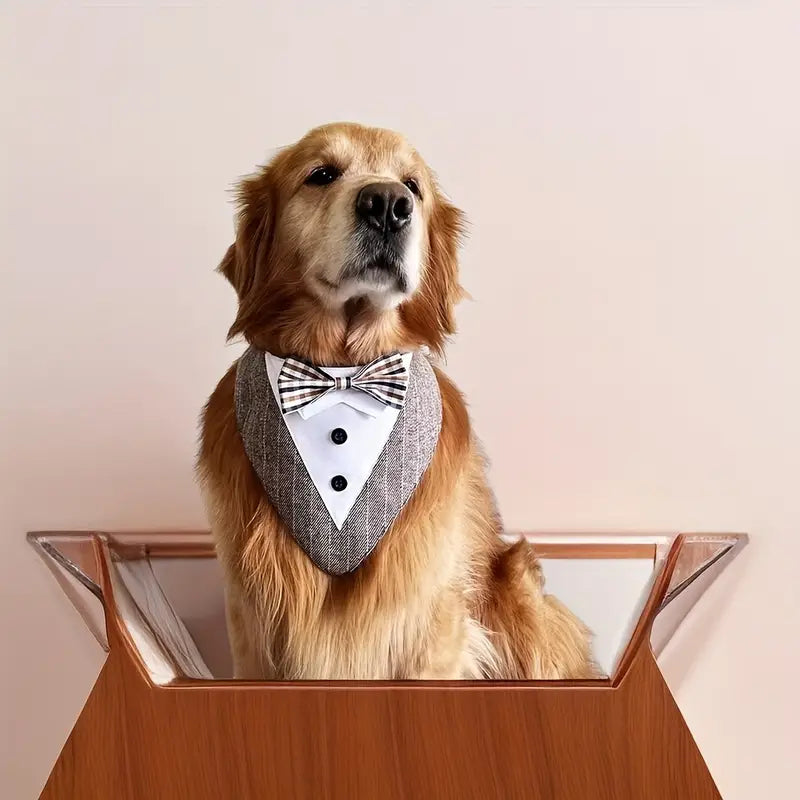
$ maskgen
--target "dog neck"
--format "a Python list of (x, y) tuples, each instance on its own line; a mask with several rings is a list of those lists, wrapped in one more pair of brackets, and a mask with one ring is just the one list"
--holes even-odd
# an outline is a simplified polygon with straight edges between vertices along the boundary
[(351, 301), (341, 308), (327, 308), (311, 296), (296, 297), (291, 304), (274, 317), (270, 326), (263, 328), (247, 339), (258, 349), (265, 350), (282, 357), (293, 355), (322, 365), (351, 364), (362, 364), (387, 353), (414, 350), (427, 343), (410, 330), (403, 317), (402, 308), (376, 309), (363, 300)]

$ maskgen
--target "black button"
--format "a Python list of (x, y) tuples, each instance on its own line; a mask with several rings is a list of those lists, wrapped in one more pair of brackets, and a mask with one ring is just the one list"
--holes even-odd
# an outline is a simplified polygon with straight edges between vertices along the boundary
[(330, 435), (332, 440), (334, 444), (339, 445), (344, 444), (347, 440), (348, 436), (346, 431), (342, 428), (336, 428), (332, 430)]
[(347, 486), (347, 481), (345, 477), (341, 475), (336, 475), (331, 480), (331, 486), (335, 491), (340, 492), (345, 490)]

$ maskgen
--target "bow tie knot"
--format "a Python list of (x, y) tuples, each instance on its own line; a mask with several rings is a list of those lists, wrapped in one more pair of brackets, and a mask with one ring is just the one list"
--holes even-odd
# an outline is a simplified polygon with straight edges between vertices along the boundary
[(307, 406), (329, 392), (353, 389), (369, 394), (383, 404), (396, 409), (402, 409), (408, 388), (408, 372), (401, 354), (393, 353), (376, 359), (360, 368), (354, 375), (345, 377), (334, 377), (318, 366), (290, 357), (285, 360), (278, 376), (278, 387), (282, 412), (286, 414)]

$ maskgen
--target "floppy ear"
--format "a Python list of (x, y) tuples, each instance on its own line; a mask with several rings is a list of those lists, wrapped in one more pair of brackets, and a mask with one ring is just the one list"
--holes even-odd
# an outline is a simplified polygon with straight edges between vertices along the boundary
[(255, 295), (261, 293), (256, 291), (268, 267), (268, 257), (274, 234), (274, 218), (275, 210), (274, 193), (269, 168), (265, 168), (257, 176), (243, 180), (237, 191), (237, 204), (239, 208), (237, 223), (236, 240), (228, 249), (217, 269), (233, 286), (238, 296), (239, 306), (237, 316), (228, 333), (228, 339), (246, 331), (256, 308)]
[(241, 260), (237, 258), (237, 245), (235, 241), (234, 243), (230, 245), (225, 254), (217, 269), (231, 284), (236, 291), (238, 297), (241, 298), (246, 289), (246, 276), (241, 268), (240, 270)]
[(465, 221), (462, 212), (446, 200), (441, 194), (437, 192), (428, 225), (428, 242), (421, 287), (408, 309), (408, 322), (434, 351), (442, 352), (447, 336), (455, 332), (454, 306), (465, 294), (459, 283), (458, 272), (458, 251), (465, 228)]
[(428, 266), (429, 279), (438, 320), (446, 336), (455, 332), (454, 307), (464, 294), (459, 282), (458, 269), (458, 252), (465, 229), (464, 213), (440, 196), (434, 206), (429, 229)]

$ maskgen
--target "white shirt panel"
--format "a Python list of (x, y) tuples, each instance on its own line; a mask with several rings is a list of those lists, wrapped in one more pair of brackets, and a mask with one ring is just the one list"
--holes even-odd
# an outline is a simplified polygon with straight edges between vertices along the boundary
[[(400, 411), (385, 405), (370, 395), (355, 389), (348, 389), (329, 392), (305, 407), (282, 416), (311, 478), (337, 527), (341, 528), (371, 473), (389, 437)], [(266, 365), (271, 388), (279, 406), (278, 376), (285, 360), (266, 352)], [(333, 377), (345, 377), (354, 375), (361, 367), (320, 367)], [(335, 444), (330, 435), (335, 428), (344, 429), (348, 439), (342, 444)], [(348, 484), (342, 492), (334, 490), (330, 481), (337, 476), (343, 476)], [(410, 365), (412, 354), (408, 353), (402, 356), (406, 369)]]

